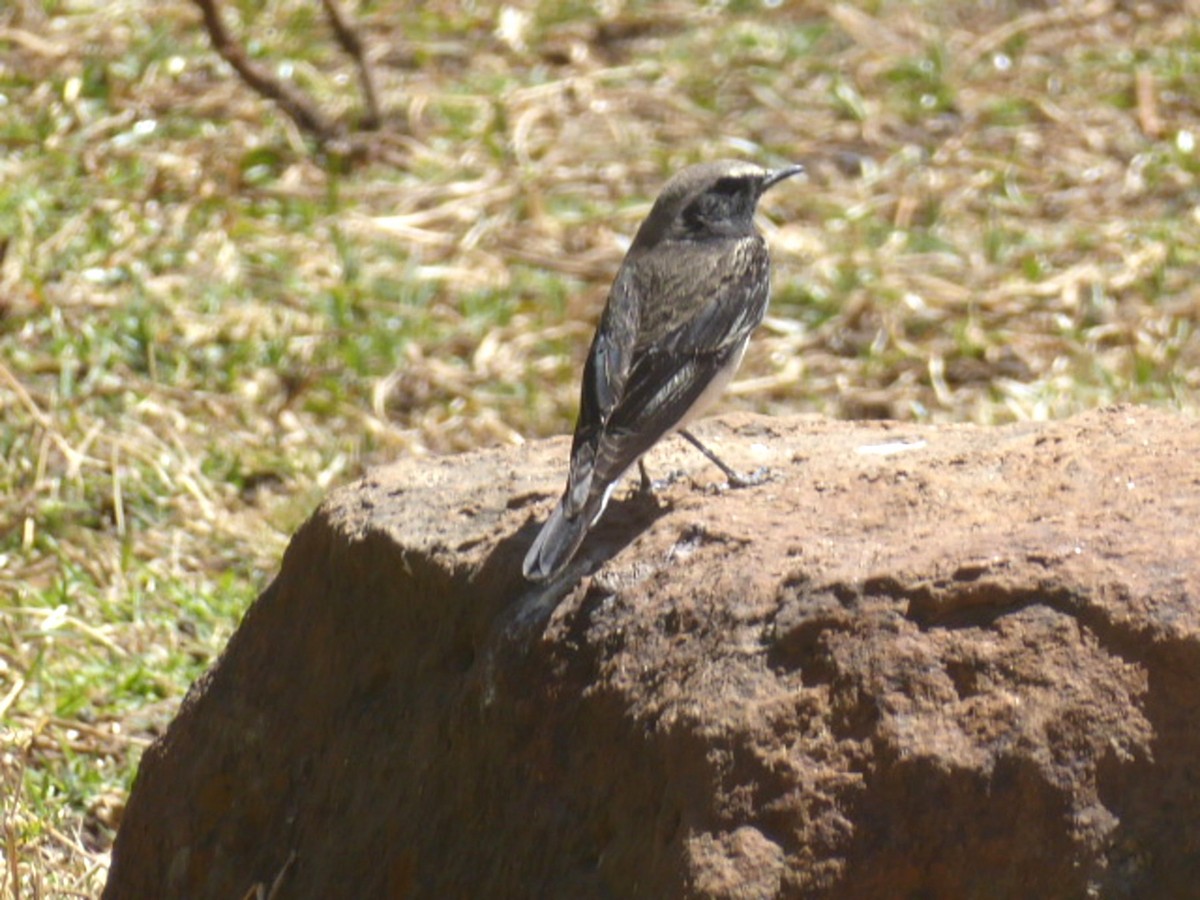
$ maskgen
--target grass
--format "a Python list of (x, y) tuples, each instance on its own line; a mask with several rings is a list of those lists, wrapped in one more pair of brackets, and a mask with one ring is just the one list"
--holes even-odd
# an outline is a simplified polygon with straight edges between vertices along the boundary
[[(569, 430), (580, 363), (622, 249), (664, 178), (686, 162), (727, 155), (808, 164), (809, 180), (771, 194), (762, 217), (775, 257), (775, 302), (726, 405), (770, 412), (979, 423), (1058, 417), (1116, 400), (1164, 404), (1195, 416), (1200, 385), (1200, 189), (1200, 28), (1182, 10), (1163, 5), (881, 2), (823, 7), (803, 3), (403, 4), (374, 0), (351, 6), (372, 49), (395, 159), (351, 167), (321, 157), (272, 106), (253, 96), (213, 54), (187, 1), (19, 0), (0, 11), (0, 696), (0, 897), (91, 896), (101, 889), (115, 827), (141, 752), (164, 728), (189, 684), (212, 663), (251, 599), (270, 581), (287, 538), (330, 488), (398, 454), (446, 453)], [(289, 75), (328, 110), (352, 118), (358, 105), (353, 72), (330, 38), (314, 2), (231, 3), (226, 15), (257, 61)]]

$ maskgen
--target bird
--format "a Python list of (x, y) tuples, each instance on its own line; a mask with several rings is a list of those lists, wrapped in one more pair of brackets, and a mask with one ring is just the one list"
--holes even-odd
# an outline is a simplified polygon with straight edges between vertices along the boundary
[[(733, 487), (753, 482), (739, 476), (687, 431), (685, 426), (717, 398), (739, 367), (751, 334), (762, 321), (770, 298), (770, 262), (767, 247), (753, 220), (759, 199), (772, 187), (804, 171), (800, 164), (772, 170), (741, 160), (720, 160), (686, 166), (667, 181), (636, 233), (614, 279), (584, 364), (578, 417), (573, 436), (566, 489), (525, 556), (521, 572), (530, 583), (549, 580), (564, 570), (604, 511), (611, 494), (629, 468), (663, 437), (677, 431), (721, 469)], [(642, 484), (649, 486), (643, 466)]]

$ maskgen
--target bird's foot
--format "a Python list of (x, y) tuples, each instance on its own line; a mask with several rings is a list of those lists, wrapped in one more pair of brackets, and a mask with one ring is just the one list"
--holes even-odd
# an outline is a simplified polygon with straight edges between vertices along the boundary
[(753, 473), (747, 474), (740, 473), (724, 462), (687, 430), (681, 429), (678, 433), (690, 443), (715, 465), (719, 468), (726, 477), (729, 488), (743, 488), (757, 486), (771, 479), (771, 472), (765, 467), (761, 467)]
[(726, 474), (729, 489), (737, 489), (759, 486), (773, 479), (773, 474), (768, 467), (763, 466), (750, 473), (741, 473), (731, 469)]
[(661, 491), (670, 487), (688, 477), (687, 473), (682, 470), (678, 469), (672, 471), (662, 478), (652, 481), (652, 491)]
[(651, 496), (673, 485), (686, 476), (682, 470), (673, 471), (663, 478), (652, 480), (649, 476), (643, 461), (638, 459), (640, 477), (639, 484), (636, 490), (638, 495), (645, 496)]

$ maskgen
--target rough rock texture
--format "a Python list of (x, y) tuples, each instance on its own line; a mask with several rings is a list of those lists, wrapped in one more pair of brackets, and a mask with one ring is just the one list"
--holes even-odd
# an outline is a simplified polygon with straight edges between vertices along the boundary
[(1132, 898), (1197, 896), (1200, 859), (1200, 425), (1164, 411), (1117, 407), (1057, 423), (988, 429), (734, 416), (699, 428), (733, 465), (770, 465), (775, 479), (757, 488), (719, 492), (720, 476), (683, 442), (672, 439), (648, 458), (654, 472), (687, 471), (655, 497), (619, 500), (584, 548), (593, 573), (556, 595), (522, 583), (519, 562), (563, 480), (567, 441), (392, 465), (334, 494), (294, 538), (277, 579), (252, 608), (216, 668), (193, 689), (165, 738), (146, 753), (117, 842), (106, 898), (240, 898), (256, 886), (276, 897)]

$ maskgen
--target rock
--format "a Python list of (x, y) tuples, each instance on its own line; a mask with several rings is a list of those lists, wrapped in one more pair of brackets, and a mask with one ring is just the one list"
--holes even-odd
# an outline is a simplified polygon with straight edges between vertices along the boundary
[(680, 440), (668, 441), (647, 459), (655, 474), (685, 470), (656, 496), (618, 499), (586, 545), (584, 564), (600, 567), (559, 595), (523, 583), (519, 563), (565, 478), (566, 440), (393, 465), (333, 494), (293, 539), (276, 580), (255, 603), (215, 668), (193, 688), (164, 738), (146, 752), (117, 840), (105, 898), (241, 898), (256, 887), (275, 897), (1133, 898), (1194, 896), (1200, 868), (1200, 425), (1169, 412), (1125, 406), (1055, 423), (980, 429), (736, 416), (704, 423), (699, 430), (734, 466), (770, 465), (775, 478), (760, 487), (723, 492), (718, 473)]

